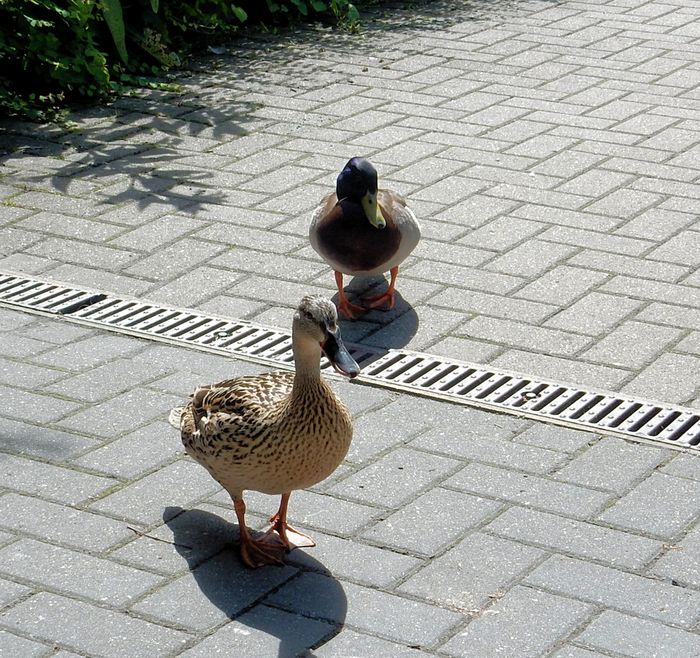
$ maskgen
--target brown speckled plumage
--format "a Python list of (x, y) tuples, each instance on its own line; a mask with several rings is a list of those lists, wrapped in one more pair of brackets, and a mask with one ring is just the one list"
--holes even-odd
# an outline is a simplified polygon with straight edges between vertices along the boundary
[[(329, 300), (317, 297), (305, 297), (295, 316), (293, 330), (296, 373), (275, 372), (237, 378), (197, 388), (188, 404), (171, 412), (171, 423), (179, 427), (183, 444), (188, 454), (205, 467), (228, 492), (235, 502), (244, 512), (243, 490), (282, 495), (284, 510), (279, 523), (286, 525), (286, 499), (293, 490), (309, 487), (328, 477), (342, 461), (348, 450), (353, 435), (350, 413), (320, 375), (320, 356), (323, 348), (333, 362), (328, 344), (338, 342), (348, 377), (355, 376), (359, 370), (342, 345), (336, 323), (337, 313)], [(242, 546), (243, 559), (251, 567), (277, 560), (247, 560)], [(273, 550), (269, 541), (264, 549), (252, 547), (266, 554)], [(275, 527), (286, 543), (284, 528)]]

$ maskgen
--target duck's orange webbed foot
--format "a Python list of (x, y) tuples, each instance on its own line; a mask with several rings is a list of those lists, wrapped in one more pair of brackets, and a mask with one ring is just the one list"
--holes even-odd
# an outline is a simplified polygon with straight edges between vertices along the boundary
[(390, 269), (390, 274), (391, 276), (389, 285), (386, 291), (379, 295), (367, 299), (369, 308), (375, 308), (384, 304), (387, 304), (387, 310), (393, 309), (395, 304), (395, 299), (394, 294), (396, 279), (398, 275), (398, 266)]
[(290, 551), (296, 548), (301, 548), (312, 547), (316, 545), (315, 541), (307, 535), (289, 525), (286, 521), (281, 519), (279, 512), (269, 519), (273, 526), (265, 533), (264, 537), (272, 537), (283, 546), (286, 551)]
[(368, 298), (367, 300), (369, 308), (376, 308), (385, 304), (386, 304), (386, 309), (390, 310), (394, 308), (395, 304), (394, 292), (387, 290), (386, 292), (380, 295)]
[(248, 539), (243, 539), (244, 534), (241, 534), (240, 554), (242, 562), (250, 568), (256, 568), (268, 565), (284, 565), (282, 557), (286, 549), (279, 543), (266, 540), (264, 536), (261, 540), (253, 539), (248, 535)]
[(312, 547), (316, 545), (313, 539), (291, 526), (287, 523), (287, 511), (290, 494), (283, 494), (278, 512), (273, 515), (270, 519), (271, 527), (264, 535), (263, 540), (268, 537), (273, 541), (284, 547), (287, 552), (297, 548)]
[(340, 272), (335, 272), (335, 278), (338, 291), (338, 302), (337, 306), (339, 311), (349, 319), (355, 319), (357, 314), (362, 314), (366, 312), (365, 308), (359, 305), (350, 303), (344, 292), (343, 285), (343, 274)]

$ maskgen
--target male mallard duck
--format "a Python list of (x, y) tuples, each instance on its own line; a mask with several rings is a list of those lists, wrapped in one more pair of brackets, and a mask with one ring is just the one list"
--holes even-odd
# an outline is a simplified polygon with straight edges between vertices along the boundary
[(394, 305), (394, 288), (400, 265), (416, 246), (420, 238), (420, 228), (414, 213), (407, 207), (405, 199), (394, 191), (378, 189), (377, 171), (367, 159), (356, 157), (349, 160), (337, 178), (336, 191), (324, 197), (313, 213), (309, 234), (312, 247), (334, 270), (339, 299), (338, 309), (350, 318), (366, 309), (348, 301), (343, 290), (343, 274), (355, 276), (375, 275), (390, 271), (391, 279), (386, 293), (368, 299), (370, 309), (385, 303), (390, 310)]
[[(239, 524), (241, 559), (249, 567), (282, 562), (280, 553), (298, 546), (314, 546), (313, 541), (287, 524), (287, 508), (291, 491), (309, 487), (328, 477), (339, 465), (347, 453), (352, 438), (352, 424), (349, 412), (320, 375), (320, 360), (322, 351), (337, 370), (351, 379), (359, 373), (359, 367), (342, 343), (335, 307), (331, 301), (319, 296), (307, 296), (301, 302), (294, 316), (292, 334), (295, 373), (275, 372), (237, 378), (197, 388), (187, 406), (171, 410), (170, 422), (179, 429), (187, 453), (206, 468), (209, 472), (231, 495)], [(272, 526), (261, 539), (253, 539), (245, 524), (244, 490), (253, 490), (272, 495), (282, 495), (278, 512), (270, 519)]]

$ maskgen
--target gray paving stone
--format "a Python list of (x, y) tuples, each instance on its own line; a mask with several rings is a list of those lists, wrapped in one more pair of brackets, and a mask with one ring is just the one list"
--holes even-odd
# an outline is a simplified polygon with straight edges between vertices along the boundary
[(593, 612), (593, 607), (584, 603), (518, 586), (514, 588), (491, 608), (493, 614), (485, 614), (476, 618), (458, 635), (442, 646), (441, 650), (452, 656), (497, 655), (540, 656), (571, 632)]
[(418, 658), (431, 655), (416, 648), (394, 643), (369, 635), (362, 634), (346, 628), (343, 632), (335, 636), (314, 651), (314, 655), (320, 658), (335, 658), (339, 656), (382, 656), (382, 658)]
[(439, 488), (435, 488), (422, 495), (403, 508), (367, 529), (362, 536), (369, 540), (398, 549), (429, 556), (436, 554), (466, 531), (479, 525), (502, 509), (499, 503), (459, 492)]
[(625, 615), (615, 611), (604, 611), (601, 616), (590, 624), (576, 640), (601, 651), (616, 652), (632, 658), (646, 658), (651, 653), (659, 658), (672, 658), (682, 655), (690, 657), (700, 656), (700, 646), (698, 642), (698, 635), (653, 621)]
[(181, 654), (187, 658), (207, 658), (214, 655), (224, 655), (233, 648), (242, 655), (252, 658), (266, 658), (273, 655), (282, 657), (304, 655), (308, 649), (333, 633), (335, 626), (320, 620), (312, 619), (266, 606), (260, 605), (222, 627), (193, 647)]
[(552, 658), (606, 658), (605, 654), (573, 646), (567, 645), (552, 655)]
[(584, 362), (570, 358), (555, 357), (528, 351), (511, 349), (505, 351), (492, 361), (491, 366), (523, 373), (536, 373), (540, 377), (564, 383), (576, 384), (595, 389), (614, 390), (620, 390), (623, 382), (629, 378), (629, 371), (617, 368)]
[(554, 474), (556, 478), (585, 486), (601, 488), (623, 494), (636, 482), (650, 474), (659, 464), (670, 456), (670, 451), (624, 441), (618, 438), (604, 437), (594, 445), (574, 459)]
[(554, 593), (615, 609), (632, 615), (655, 619), (659, 621), (690, 629), (700, 616), (699, 598), (700, 593), (648, 578), (563, 556), (553, 556), (524, 579), (524, 583), (534, 587), (543, 588)]
[(476, 494), (568, 515), (578, 518), (588, 518), (603, 507), (611, 498), (609, 494), (563, 483), (536, 476), (475, 463), (470, 463), (455, 475), (445, 481), (445, 485)]
[[(177, 435), (169, 424), (161, 421), (156, 421), (94, 450), (75, 460), (78, 465), (119, 478), (131, 479), (148, 471), (159, 465), (172, 461), (183, 449)], [(128, 456), (139, 454), (139, 459), (129, 459)], [(148, 451), (143, 450), (144, 445), (148, 445)]]
[(79, 411), (63, 419), (60, 424), (64, 429), (73, 430), (108, 438), (126, 432), (134, 427), (135, 422), (144, 423), (166, 415), (170, 409), (182, 403), (181, 397), (154, 392), (144, 388), (133, 388), (128, 391), (110, 399), (92, 405), (83, 411)]
[(539, 236), (544, 240), (558, 242), (604, 252), (612, 252), (615, 256), (622, 255), (638, 256), (654, 245), (651, 241), (621, 236), (612, 236), (607, 234), (570, 227), (551, 227)]
[(13, 601), (31, 592), (31, 588), (25, 586), (18, 583), (3, 579), (0, 579), (0, 606), (4, 606)]
[(454, 358), (477, 363), (487, 363), (497, 356), (501, 350), (499, 347), (488, 344), (488, 343), (455, 337), (448, 337), (430, 346), (430, 353), (437, 356), (442, 356), (450, 358)]
[(2, 414), (22, 421), (37, 422), (50, 422), (55, 421), (80, 408), (79, 404), (51, 396), (35, 394), (17, 389), (0, 386), (0, 391), (3, 401)]
[(21, 330), (22, 335), (34, 339), (54, 343), (58, 345), (63, 345), (92, 334), (93, 330), (89, 328), (65, 323), (56, 323), (52, 318), (34, 318), (36, 320)]
[(652, 569), (653, 573), (674, 583), (682, 583), (697, 587), (700, 582), (700, 527), (692, 530), (677, 544), (670, 546), (663, 556), (656, 563)]
[(185, 238), (171, 245), (167, 245), (150, 255), (139, 260), (123, 270), (126, 275), (140, 276), (159, 281), (167, 280), (192, 268), (195, 264), (205, 262), (224, 251), (225, 246), (193, 239)]
[(0, 358), (0, 383), (8, 385), (12, 385), (27, 388), (38, 388), (53, 381), (62, 377), (64, 375), (60, 371), (34, 366), (30, 364), (18, 362), (3, 358)]
[(679, 326), (692, 329), (700, 324), (700, 309), (689, 308), (678, 305), (673, 305), (665, 303), (652, 303), (647, 306), (638, 314), (637, 319), (644, 321), (654, 322), (667, 325)]
[(697, 373), (700, 372), (700, 358), (690, 355), (682, 355), (672, 353), (661, 355), (649, 366), (622, 388), (623, 392), (650, 398), (652, 397), (664, 401), (684, 404), (693, 399), (697, 396), (698, 382)]
[(99, 290), (105, 290), (120, 294), (140, 297), (153, 285), (144, 280), (111, 272), (105, 272), (86, 267), (66, 264), (51, 268), (51, 278), (69, 284), (80, 286), (85, 286), (86, 282), (90, 282), (90, 287)]
[(63, 238), (48, 237), (27, 249), (28, 254), (44, 257), (60, 262), (66, 262), (109, 271), (117, 271), (133, 262), (136, 258), (136, 254), (130, 251), (92, 244), (89, 249), (76, 248), (76, 242), (84, 247), (84, 243)]
[(5, 308), (0, 308), (0, 331), (4, 332), (20, 328), (33, 323), (34, 319), (26, 314), (21, 312)]
[(70, 505), (79, 503), (91, 498), (107, 490), (116, 484), (115, 480), (88, 474), (72, 469), (55, 466), (41, 462), (0, 453), (0, 471), (2, 475), (4, 487), (32, 495), (36, 495), (49, 498)]
[(259, 599), (292, 577), (297, 571), (289, 566), (259, 570), (249, 570), (242, 565), (236, 551), (229, 549), (199, 565), (193, 571), (162, 587), (132, 606), (133, 610), (149, 617), (190, 629), (203, 631), (218, 625), (228, 618), (232, 618), (253, 604)]
[(617, 567), (640, 568), (649, 562), (662, 549), (662, 542), (601, 526), (572, 519), (566, 519), (552, 514), (516, 507), (509, 509), (487, 526), (486, 530), (505, 537), (583, 558), (597, 560)]
[(87, 238), (92, 242), (105, 242), (124, 230), (122, 228), (92, 219), (85, 219), (73, 218), (54, 212), (39, 212), (26, 219), (14, 224), (23, 228), (51, 235), (81, 239)]
[[(412, 446), (455, 457), (542, 474), (547, 472), (559, 465), (566, 459), (562, 454), (551, 450), (516, 444), (508, 439), (525, 427), (522, 421), (503, 416), (499, 417), (481, 412), (465, 414), (465, 427), (456, 431), (443, 428), (435, 429), (423, 434), (412, 442)], [(483, 413), (484, 419), (479, 418)]]
[(485, 273), (474, 268), (462, 267), (456, 265), (434, 261), (422, 261), (404, 270), (408, 276), (449, 285), (453, 285), (461, 287), (472, 288), (486, 292), (500, 294), (506, 294), (521, 284), (523, 280), (513, 276), (497, 273)]
[(30, 535), (44, 540), (90, 551), (101, 551), (109, 548), (134, 535), (123, 523), (101, 516), (70, 507), (53, 503), (36, 498), (12, 493), (7, 493), (0, 497), (0, 525), (14, 532)]
[(559, 331), (504, 319), (489, 318), (485, 316), (480, 316), (463, 324), (459, 329), (460, 333), (480, 339), (504, 344), (510, 346), (531, 349), (537, 351), (546, 351), (553, 355), (572, 355), (590, 344), (590, 338)]
[(29, 539), (23, 539), (0, 550), (1, 568), (4, 573), (16, 578), (31, 582), (40, 587), (47, 587), (70, 594), (88, 598), (100, 603), (106, 603), (116, 606), (122, 606), (128, 603), (162, 581), (161, 577), (95, 557), (82, 552), (78, 552)]
[(335, 485), (328, 491), (332, 494), (387, 507), (396, 507), (432, 484), (438, 482), (459, 467), (460, 461), (403, 448), (399, 448)]
[[(542, 274), (547, 270), (564, 260), (575, 252), (575, 247), (557, 244), (537, 239), (530, 239), (526, 243), (512, 248), (503, 255), (491, 261), (486, 265), (487, 269), (517, 276), (535, 277)], [(542, 236), (547, 237), (546, 231)]]
[(678, 454), (660, 470), (667, 474), (691, 479), (700, 480), (700, 461), (698, 456), (693, 454)]
[(100, 335), (86, 338), (86, 339), (56, 348), (32, 359), (36, 363), (72, 371), (80, 371), (95, 367), (118, 357), (127, 357), (144, 348), (144, 343), (136, 339), (112, 335)]
[(389, 550), (383, 547), (376, 547), (360, 543), (356, 539), (350, 540), (314, 533), (313, 537), (316, 545), (313, 549), (292, 551), (285, 560), (288, 564), (302, 567), (372, 587), (389, 589), (408, 572), (420, 566), (421, 560)]
[(52, 347), (50, 343), (23, 336), (11, 336), (0, 345), (0, 355), (16, 359), (35, 355), (45, 351)]
[(166, 656), (182, 647), (191, 637), (182, 632), (153, 624), (130, 616), (126, 613), (102, 608), (46, 592), (42, 592), (13, 607), (3, 615), (3, 623), (8, 627), (49, 642), (57, 642), (81, 652), (98, 657), (115, 657), (127, 655), (137, 657)]
[[(504, 219), (492, 220), (518, 206), (517, 202), (476, 194), (469, 197), (435, 216), (435, 220), (454, 222), (461, 226), (475, 228), (485, 226), (484, 230), (479, 232), (474, 236), (478, 244), (473, 244), (465, 235), (465, 243), (487, 249), (505, 248), (525, 237), (522, 233), (528, 233), (534, 226), (515, 221), (515, 237), (512, 233), (512, 226)], [(494, 221), (498, 222), (494, 230), (497, 234), (502, 236), (507, 225), (510, 233), (506, 233), (505, 246), (503, 237), (492, 236), (488, 228)]]
[(693, 307), (700, 307), (700, 292), (686, 286), (630, 277), (620, 275), (605, 283), (601, 288), (604, 292), (617, 293), (622, 293), (632, 297), (665, 303), (672, 299), (675, 304)]
[[(291, 523), (295, 523), (339, 535), (350, 535), (381, 514), (380, 509), (314, 491), (303, 490), (294, 492), (290, 500), (289, 517)], [(245, 493), (247, 509), (268, 518), (276, 511), (279, 505), (279, 499), (256, 492), (250, 491)], [(222, 491), (211, 499), (229, 506), (231, 502), (227, 493)], [(331, 483), (329, 489), (333, 489), (336, 485), (331, 477)]]
[[(232, 507), (228, 510), (211, 505), (203, 504), (192, 509), (184, 510), (176, 505), (166, 507), (167, 521), (143, 534), (129, 530), (132, 540), (109, 554), (110, 559), (133, 567), (173, 576), (194, 569), (200, 564), (223, 550), (230, 548), (238, 538), (237, 522)], [(257, 519), (251, 515), (249, 526), (255, 525)]]
[(152, 289), (147, 293), (150, 299), (163, 304), (189, 308), (195, 307), (201, 302), (223, 292), (241, 276), (233, 277), (232, 273), (205, 266), (201, 266), (196, 269), (185, 273), (162, 286)]
[(636, 310), (642, 306), (642, 302), (617, 295), (607, 295), (596, 292), (591, 292), (567, 307), (564, 308), (544, 322), (544, 326), (592, 335), (610, 332), (620, 321), (629, 316)]
[(87, 402), (96, 402), (116, 395), (133, 388), (135, 384), (154, 379), (168, 371), (168, 366), (159, 367), (151, 363), (147, 366), (137, 363), (130, 359), (117, 359), (107, 364), (95, 367), (87, 372), (67, 378), (61, 381), (43, 386), (43, 391)]
[[(430, 420), (411, 413), (414, 402), (400, 399), (377, 410), (369, 412), (353, 421), (353, 441), (347, 456), (346, 460), (354, 464), (364, 464), (388, 449), (398, 445), (407, 444), (412, 437), (429, 427)], [(385, 428), (389, 426), (398, 414), (403, 420), (400, 432), (387, 432)]]
[(98, 445), (94, 440), (59, 431), (44, 425), (34, 425), (3, 419), (2, 424), (3, 429), (0, 438), (0, 446), (4, 451), (57, 461), (64, 461)]
[(688, 225), (691, 220), (691, 215), (655, 207), (648, 210), (620, 226), (616, 232), (622, 234), (654, 241), (661, 243), (670, 238), (682, 228)]
[(46, 656), (50, 650), (49, 646), (15, 635), (4, 630), (0, 630), (0, 655), (13, 656), (22, 656), (22, 658), (32, 658), (36, 656)]
[(589, 432), (541, 423), (535, 423), (513, 438), (514, 442), (522, 443), (547, 449), (567, 453), (573, 453), (587, 445), (596, 441), (596, 437)]
[[(307, 616), (345, 623), (358, 630), (376, 634), (386, 639), (418, 645), (429, 645), (462, 621), (462, 615), (454, 612), (380, 591), (345, 582), (341, 583), (320, 574), (304, 573), (269, 596), (265, 602)], [(347, 601), (352, 601), (354, 605), (348, 606)]]
[[(700, 482), (671, 476), (661, 473), (654, 473), (643, 481), (601, 515), (600, 519), (618, 526), (654, 535), (671, 538), (683, 530), (698, 514), (697, 500), (700, 496)], [(671, 508), (664, 502), (672, 499), (675, 503)]]
[(581, 358), (602, 363), (625, 368), (642, 368), (679, 339), (682, 334), (681, 330), (638, 322), (628, 321), (616, 328), (591, 347), (581, 354)]
[(490, 600), (499, 596), (515, 581), (539, 562), (546, 554), (541, 550), (510, 541), (483, 534), (477, 532), (469, 535), (446, 553), (432, 561), (400, 586), (399, 591), (407, 593), (472, 614), (485, 606)]
[(515, 295), (521, 297), (535, 301), (556, 304), (563, 306), (570, 304), (578, 297), (606, 279), (604, 274), (566, 266), (559, 266), (545, 274), (535, 281), (520, 289)]
[[(459, 239), (459, 243), (486, 250), (507, 251), (519, 243), (542, 231), (544, 224), (508, 215), (504, 217), (497, 217), (473, 230)], [(479, 200), (471, 196), (472, 210), (480, 210), (475, 205)], [(483, 221), (482, 215), (478, 218)], [(452, 212), (455, 208), (447, 212)]]
[(164, 507), (190, 504), (220, 488), (204, 468), (187, 460), (179, 460), (104, 497), (92, 505), (94, 509), (112, 514), (118, 517), (144, 523), (153, 523), (163, 518)]

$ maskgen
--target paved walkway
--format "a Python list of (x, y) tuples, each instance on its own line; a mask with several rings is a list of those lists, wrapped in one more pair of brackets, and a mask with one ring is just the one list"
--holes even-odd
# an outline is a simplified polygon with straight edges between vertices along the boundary
[[(700, 130), (698, 1), (433, 2), (369, 22), (360, 38), (318, 29), (288, 38), (246, 40), (179, 79), (183, 92), (148, 92), (72, 116), (72, 129), (4, 123), (0, 188), (0, 267), (288, 328), (292, 309), (305, 292), (333, 293), (333, 275), (309, 248), (306, 234), (310, 211), (350, 155), (363, 154), (375, 161), (382, 181), (407, 195), (421, 218), (425, 239), (399, 276), (396, 312), (373, 312), (343, 328), (347, 337), (376, 345), (408, 347), (691, 406), (699, 402)], [(167, 411), (198, 383), (259, 370), (249, 364), (1, 309), (0, 333), (0, 656), (295, 656), (502, 656), (562, 658), (700, 656), (700, 469), (696, 456), (345, 383), (336, 384), (355, 415), (356, 437), (346, 463), (319, 488), (292, 496), (291, 517), (317, 538), (317, 548), (291, 554), (288, 567), (244, 572), (231, 545), (237, 532), (229, 502), (205, 471), (184, 456), (175, 433), (165, 422)], [(251, 524), (262, 527), (276, 501), (250, 494)]]

